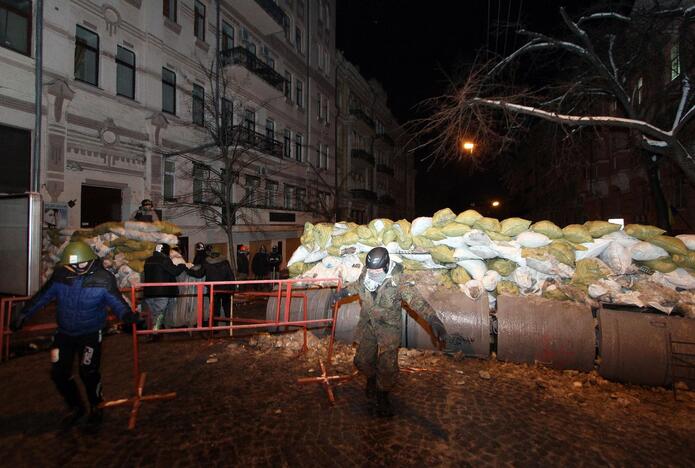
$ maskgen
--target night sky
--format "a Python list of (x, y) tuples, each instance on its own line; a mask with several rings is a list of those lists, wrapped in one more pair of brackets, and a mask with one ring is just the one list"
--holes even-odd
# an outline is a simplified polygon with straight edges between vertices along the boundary
[[(513, 33), (518, 21), (526, 28), (547, 33), (563, 31), (558, 7), (565, 5), (570, 13), (581, 11), (594, 2), (587, 0), (571, 0), (560, 2), (553, 0), (462, 0), (453, 1), (337, 0), (337, 46), (367, 79), (375, 78), (382, 83), (389, 96), (389, 106), (401, 124), (424, 115), (423, 110), (416, 108), (417, 104), (430, 97), (441, 95), (447, 89), (451, 77), (460, 77), (463, 70), (480, 56), (509, 53), (524, 42)], [(415, 156), (418, 170), (416, 194), (417, 215), (429, 215), (436, 210), (447, 206), (458, 212), (474, 204), (479, 211), (495, 216), (507, 216), (513, 213), (513, 205), (497, 175), (493, 165), (484, 172), (473, 172), (466, 162), (430, 167), (430, 161), (421, 161), (424, 155), (420, 154)], [(492, 199), (502, 200), (502, 210), (495, 212), (488, 206)]]

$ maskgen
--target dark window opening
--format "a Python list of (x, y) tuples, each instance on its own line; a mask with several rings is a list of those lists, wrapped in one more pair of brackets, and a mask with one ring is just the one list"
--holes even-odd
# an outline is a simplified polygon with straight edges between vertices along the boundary
[(0, 46), (10, 49), (28, 56), (31, 55), (31, 35), (32, 13), (32, 1), (4, 0), (0, 0)]
[(163, 15), (168, 19), (174, 22), (177, 22), (177, 0), (163, 0)]
[(95, 33), (77, 25), (76, 32), (76, 37), (74, 61), (74, 65), (75, 79), (81, 81), (97, 86), (98, 82), (99, 54), (99, 36)]
[(117, 94), (132, 99), (135, 97), (135, 54), (132, 52), (118, 45), (116, 58), (117, 70)]
[(193, 123), (197, 125), (204, 126), (205, 122), (204, 113), (204, 105), (205, 93), (204, 88), (198, 85), (193, 85), (192, 98), (192, 105)]
[(202, 41), (205, 41), (205, 32), (206, 10), (205, 5), (200, 2), (201, 1), (196, 0), (194, 10), (194, 33), (195, 37)]
[(81, 192), (81, 227), (93, 227), (108, 221), (120, 221), (122, 218), (122, 193), (120, 189), (82, 185)]
[(0, 125), (0, 140), (2, 143), (2, 148), (3, 156), (0, 160), (0, 193), (26, 193), (30, 188), (31, 135), (30, 130), (19, 129)]
[(162, 111), (176, 115), (176, 74), (172, 71), (166, 68), (162, 68)]

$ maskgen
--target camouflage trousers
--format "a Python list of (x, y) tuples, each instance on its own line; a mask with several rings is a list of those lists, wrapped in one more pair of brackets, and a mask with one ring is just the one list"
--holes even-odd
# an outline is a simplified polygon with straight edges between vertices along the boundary
[(357, 351), (354, 359), (354, 363), (358, 370), (368, 377), (376, 376), (378, 390), (389, 391), (395, 385), (399, 371), (398, 364), (398, 354), (401, 338), (401, 330), (400, 315), (398, 323), (390, 323), (371, 319), (363, 312), (357, 326), (355, 338), (358, 343)]

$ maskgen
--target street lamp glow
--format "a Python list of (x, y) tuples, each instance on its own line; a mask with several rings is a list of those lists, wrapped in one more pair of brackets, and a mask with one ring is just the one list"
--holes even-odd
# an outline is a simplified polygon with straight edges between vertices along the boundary
[(473, 142), (469, 141), (463, 141), (462, 144), (462, 148), (472, 154), (474, 149), (476, 145)]
[(500, 202), (496, 200), (491, 203), (491, 205), (494, 207), (498, 207), (500, 206)]

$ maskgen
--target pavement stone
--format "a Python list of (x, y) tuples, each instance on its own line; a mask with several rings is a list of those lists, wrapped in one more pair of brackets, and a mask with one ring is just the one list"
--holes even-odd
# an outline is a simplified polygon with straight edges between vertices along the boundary
[[(681, 401), (675, 402), (670, 391), (609, 383), (591, 374), (566, 375), (561, 372), (493, 361), (461, 360), (431, 353), (402, 354), (408, 365), (429, 369), (423, 372), (401, 373), (399, 385), (392, 395), (396, 416), (391, 419), (376, 418), (364, 395), (361, 376), (336, 388), (336, 405), (331, 407), (320, 385), (298, 385), (295, 379), (318, 373), (317, 355), (298, 357), (284, 349), (236, 345), (228, 338), (209, 341), (185, 336), (141, 345), (141, 369), (148, 372), (145, 394), (177, 391), (175, 401), (143, 403), (135, 431), (127, 430), (128, 408), (106, 409), (105, 420), (97, 432), (82, 426), (65, 431), (58, 429), (63, 405), (49, 378), (48, 353), (41, 352), (17, 358), (0, 366), (0, 450), (3, 466), (281, 466), (315, 467), (338, 466), (585, 466), (608, 465), (639, 466), (693, 466), (695, 459), (692, 425), (695, 415), (694, 392), (679, 392)], [(132, 385), (131, 341), (128, 335), (106, 337), (102, 365), (104, 392), (107, 399), (130, 396)], [(629, 394), (633, 400), (627, 406), (610, 396), (617, 391)], [(350, 371), (348, 350), (334, 367), (345, 372)], [(481, 379), (480, 371), (488, 372), (491, 379)], [(213, 353), (218, 362), (205, 363)]]

